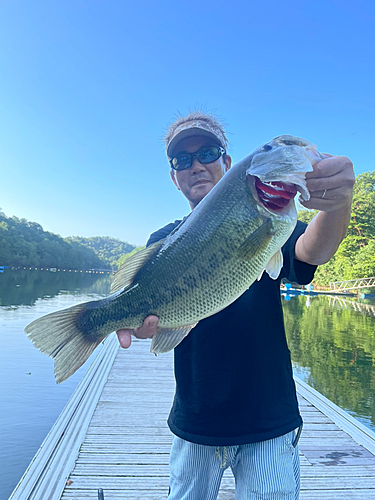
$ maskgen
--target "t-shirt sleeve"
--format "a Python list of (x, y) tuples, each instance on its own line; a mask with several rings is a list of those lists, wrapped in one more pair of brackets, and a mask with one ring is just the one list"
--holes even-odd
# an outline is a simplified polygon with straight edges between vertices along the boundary
[(306, 231), (307, 224), (297, 220), (297, 224), (292, 234), (282, 249), (284, 260), (283, 275), (289, 282), (296, 282), (301, 285), (309, 284), (312, 280), (317, 266), (300, 261), (295, 258), (295, 245), (298, 238)]
[(151, 234), (146, 244), (146, 247), (163, 239), (169, 235), (181, 222), (181, 220), (177, 220), (172, 223), (168, 224), (162, 228)]

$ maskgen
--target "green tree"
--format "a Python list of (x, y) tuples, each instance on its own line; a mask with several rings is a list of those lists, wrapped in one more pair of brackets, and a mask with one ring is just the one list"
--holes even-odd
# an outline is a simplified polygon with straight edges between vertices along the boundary
[[(375, 171), (362, 173), (356, 178), (356, 182), (354, 188), (350, 222), (346, 236), (333, 258), (326, 264), (319, 267), (315, 275), (314, 282), (323, 285), (327, 285), (332, 281), (336, 281), (375, 276)], [(316, 212), (303, 209), (298, 212), (298, 218), (308, 224)]]
[(96, 237), (86, 238), (76, 236), (67, 238), (65, 241), (77, 243), (93, 251), (103, 263), (104, 266), (108, 268), (117, 268), (118, 259), (123, 255), (132, 251), (135, 247), (135, 246), (117, 239), (108, 237)]

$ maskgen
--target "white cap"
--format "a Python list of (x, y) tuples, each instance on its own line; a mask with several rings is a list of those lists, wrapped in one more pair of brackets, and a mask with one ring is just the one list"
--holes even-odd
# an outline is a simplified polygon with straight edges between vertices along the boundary
[(174, 153), (174, 149), (178, 142), (188, 137), (195, 136), (204, 136), (212, 138), (216, 144), (221, 145), (226, 151), (227, 147), (227, 140), (223, 132), (219, 127), (204, 120), (198, 119), (189, 119), (177, 126), (170, 137), (166, 145), (166, 152), (169, 159), (173, 157)]

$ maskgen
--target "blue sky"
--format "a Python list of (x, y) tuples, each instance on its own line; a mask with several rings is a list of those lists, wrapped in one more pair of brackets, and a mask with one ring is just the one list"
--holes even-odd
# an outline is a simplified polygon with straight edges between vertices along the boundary
[(172, 183), (161, 139), (166, 128), (178, 111), (184, 114), (197, 105), (216, 112), (227, 124), (230, 152), (235, 162), (272, 137), (284, 133), (302, 136), (317, 144), (321, 151), (350, 156), (354, 163), (356, 175), (373, 169), (373, 149), (375, 130), (375, 2), (368, 0), (267, 1), (256, 2), (192, 0), (188, 2), (156, 1), (34, 1), (3, 0), (0, 5), (0, 147), (1, 190), (0, 207), (8, 215), (39, 222), (44, 229), (65, 236), (110, 236), (139, 245), (144, 244), (151, 232), (189, 212), (188, 204)]

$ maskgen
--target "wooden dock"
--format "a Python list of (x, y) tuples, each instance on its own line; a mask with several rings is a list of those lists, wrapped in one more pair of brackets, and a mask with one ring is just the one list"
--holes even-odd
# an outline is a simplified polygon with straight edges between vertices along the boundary
[[(159, 500), (167, 497), (169, 479), (168, 460), (172, 437), (166, 423), (174, 392), (173, 355), (169, 353), (156, 357), (149, 354), (149, 341), (135, 341), (128, 351), (121, 349), (114, 356), (113, 366), (98, 396), (98, 401), (86, 430), (84, 439), (77, 443), (76, 455), (72, 454), (75, 465), (63, 469), (51, 459), (47, 468), (53, 475), (50, 480), (47, 473), (42, 475), (40, 481), (48, 482), (49, 492), (38, 485), (37, 478), (30, 493), (24, 489), (21, 481), (16, 489), (20, 497), (12, 495), (11, 499), (33, 500), (77, 500), (98, 499), (98, 488), (104, 489), (105, 500), (119, 499), (130, 500)], [(305, 384), (297, 381), (297, 387), (300, 407), (304, 422), (304, 429), (300, 441), (301, 477), (301, 500), (375, 500), (375, 434)], [(219, 495), (219, 500), (234, 500), (234, 481), (231, 471), (226, 470)], [(54, 468), (59, 469), (57, 474), (52, 472)], [(38, 454), (33, 461), (38, 463)], [(63, 433), (69, 435), (69, 428)], [(61, 488), (62, 481), (67, 486)]]

